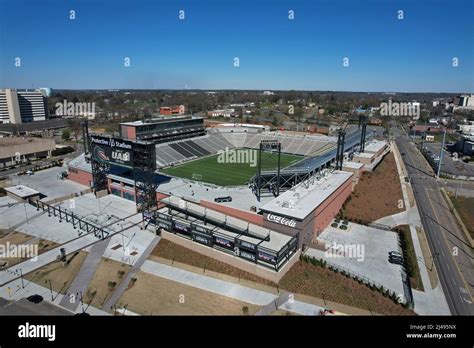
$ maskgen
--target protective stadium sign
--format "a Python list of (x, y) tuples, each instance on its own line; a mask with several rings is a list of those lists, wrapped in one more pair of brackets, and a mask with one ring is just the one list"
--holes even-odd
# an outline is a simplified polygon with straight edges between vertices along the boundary
[(109, 164), (122, 166), (130, 168), (133, 168), (133, 144), (132, 142), (120, 139), (94, 136), (90, 136), (91, 146), (91, 153), (95, 160), (100, 162)]
[(266, 217), (268, 221), (277, 223), (285, 226), (292, 227), (292, 228), (296, 227), (296, 221), (292, 219), (287, 218), (282, 216), (276, 215), (269, 213)]

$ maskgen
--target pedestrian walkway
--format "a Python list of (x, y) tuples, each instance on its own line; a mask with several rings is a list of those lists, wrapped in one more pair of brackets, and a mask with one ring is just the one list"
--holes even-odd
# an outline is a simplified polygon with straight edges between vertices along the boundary
[(57, 258), (60, 254), (60, 248), (65, 248), (68, 254), (78, 251), (98, 241), (97, 237), (91, 234), (88, 234), (57, 247), (39, 255), (36, 258), (22, 262), (13, 266), (6, 270), (0, 272), (0, 286), (4, 286), (7, 284), (20, 277), (20, 269), (23, 276), (37, 269), (57, 260)]
[[(270, 293), (222, 280), (213, 278), (170, 266), (154, 261), (146, 260), (141, 268), (141, 271), (173, 281), (183, 284), (221, 295), (241, 301), (261, 306), (265, 306), (279, 297)], [(288, 301), (279, 306), (280, 309), (284, 309), (302, 315), (318, 315), (321, 309), (325, 308), (300, 301), (294, 300)]]
[[(424, 291), (413, 290), (413, 294), (415, 305), (414, 310), (417, 314), (424, 315), (451, 315), (446, 298), (442, 289), (438, 281), (438, 286), (434, 289), (432, 289), (426, 265), (425, 265), (420, 242), (417, 234), (416, 227), (421, 228), (421, 218), (418, 210), (416, 206), (408, 209), (403, 213), (397, 214), (377, 220), (376, 222), (385, 223), (391, 225), (398, 225), (405, 224), (409, 226), (417, 261), (418, 266), (422, 280)], [(410, 207), (408, 193), (411, 188), (403, 179), (402, 173), (406, 172), (403, 167), (403, 162), (401, 158), (395, 142), (392, 142), (392, 147), (394, 150), (395, 160), (401, 183), (404, 202), (406, 207)]]
[(157, 236), (155, 236), (151, 243), (147, 247), (140, 256), (129, 271), (125, 276), (122, 281), (116, 288), (114, 292), (107, 300), (102, 307), (102, 310), (106, 312), (110, 312), (112, 308), (122, 295), (125, 291), (128, 285), (131, 280), (136, 274), (140, 269), (143, 264), (157, 245), (161, 238)]
[[(90, 282), (111, 239), (105, 239), (93, 245), (90, 249), (90, 251), (87, 256), (79, 271), (73, 280), (67, 292), (67, 295), (73, 295), (78, 299), (80, 294), (84, 296)], [(70, 301), (69, 296), (64, 296), (60, 304), (63, 307), (73, 311), (79, 306), (80, 301)]]
[(277, 297), (277, 298), (272, 301), (255, 313), (256, 316), (261, 316), (270, 315), (276, 311), (278, 310), (278, 308), (284, 304), (292, 298), (290, 293), (284, 292)]
[[(22, 285), (21, 279), (17, 279), (5, 286), (0, 288), (0, 297), (10, 300), (19, 300), (23, 298), (26, 298), (32, 295), (38, 295), (42, 296), (44, 301), (60, 306), (60, 303), (63, 299), (64, 295), (58, 293), (49, 289), (32, 282), (24, 280)], [(91, 306), (84, 306), (85, 311), (91, 315), (108, 315), (110, 314)], [(84, 310), (80, 306), (75, 311), (66, 310), (70, 311), (71, 315), (80, 313)]]

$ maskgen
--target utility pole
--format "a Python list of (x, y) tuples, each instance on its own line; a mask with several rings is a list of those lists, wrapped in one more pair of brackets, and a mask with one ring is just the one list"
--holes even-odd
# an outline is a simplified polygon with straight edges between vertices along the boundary
[(437, 178), (441, 177), (440, 176), (441, 168), (443, 157), (445, 142), (446, 133), (446, 129), (444, 129), (443, 135), (442, 144), (439, 157), (438, 169), (437, 174)]
[(27, 224), (29, 224), (29, 220), (26, 207), (26, 203), (22, 203), (24, 204), (24, 207), (26, 219)]
[(455, 198), (457, 199), (458, 195), (459, 186), (461, 186), (460, 188), (462, 191), (462, 184), (463, 182), (461, 181), (457, 183), (455, 194)]

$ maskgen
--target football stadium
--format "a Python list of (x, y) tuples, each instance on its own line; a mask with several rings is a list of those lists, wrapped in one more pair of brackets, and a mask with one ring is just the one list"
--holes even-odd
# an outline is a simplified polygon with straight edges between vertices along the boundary
[(273, 281), (278, 281), (297, 260), (304, 246), (311, 243), (330, 223), (352, 192), (354, 180), (364, 168), (370, 169), (388, 146), (386, 142), (368, 139), (374, 136), (363, 117), (358, 124), (342, 127), (335, 136), (277, 131), (271, 131), (265, 126), (249, 124), (224, 124), (210, 128), (204, 128), (204, 118), (192, 115), (160, 117), (119, 124), (120, 137), (110, 137), (89, 133), (87, 122), (83, 124), (85, 153), (68, 163), (68, 172), (70, 180), (89, 186), (99, 196), (110, 194), (136, 202), (137, 211), (143, 212), (143, 228), (151, 229), (172, 242)]

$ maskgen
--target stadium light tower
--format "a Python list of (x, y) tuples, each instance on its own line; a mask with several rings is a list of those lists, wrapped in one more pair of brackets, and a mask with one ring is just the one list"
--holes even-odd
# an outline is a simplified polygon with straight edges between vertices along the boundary
[(342, 170), (343, 161), (344, 157), (344, 149), (345, 137), (346, 131), (345, 133), (345, 128), (340, 128), (338, 131), (337, 147), (336, 160), (336, 169), (338, 170)]
[(367, 121), (367, 116), (365, 115), (360, 115), (359, 118), (359, 128), (362, 126), (360, 142), (360, 152), (364, 152), (365, 148), (366, 135)]
[[(258, 164), (258, 168), (256, 180), (255, 191), (258, 201), (260, 201), (262, 188), (267, 187), (272, 193), (275, 197), (279, 196), (280, 192), (281, 179), (281, 144), (279, 141), (271, 140), (262, 140), (259, 145)], [(277, 168), (276, 175), (269, 178), (265, 178), (262, 174), (262, 161), (265, 155), (269, 150), (272, 156), (276, 151), (278, 156), (277, 164)]]

